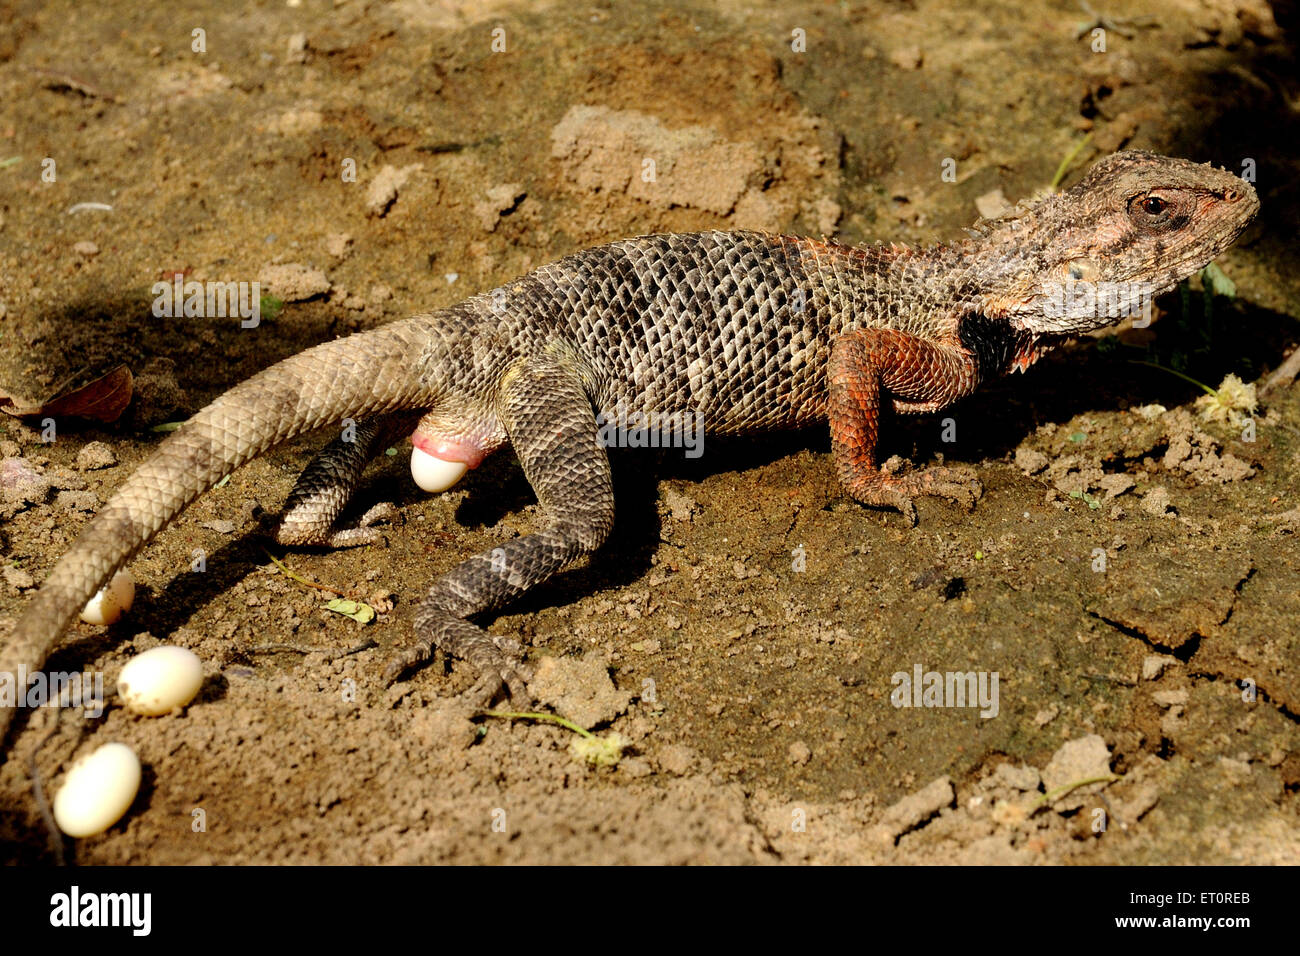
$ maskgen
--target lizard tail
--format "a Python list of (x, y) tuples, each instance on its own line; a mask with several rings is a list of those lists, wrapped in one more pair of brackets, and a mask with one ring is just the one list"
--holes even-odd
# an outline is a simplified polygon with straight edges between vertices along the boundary
[[(296, 436), (351, 416), (358, 418), (389, 411), (430, 407), (434, 397), (419, 375), (421, 352), (433, 333), (429, 316), (418, 316), (330, 342), (285, 359), (226, 392), (165, 439), (90, 522), (48, 576), (0, 650), (0, 681), (10, 674), (20, 703), (25, 687), (16, 686), (21, 667), (28, 675), (40, 669), (60, 636), (89, 599), (156, 534), (199, 495), (235, 469), (273, 447)], [(16, 708), (0, 701), (0, 742), (4, 741)]]

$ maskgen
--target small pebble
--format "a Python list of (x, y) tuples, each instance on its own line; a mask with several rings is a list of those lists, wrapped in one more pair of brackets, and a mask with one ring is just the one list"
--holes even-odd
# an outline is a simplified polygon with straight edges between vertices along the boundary
[(77, 453), (76, 466), (80, 471), (96, 470), (115, 466), (118, 462), (110, 445), (101, 441), (92, 441), (87, 444)]

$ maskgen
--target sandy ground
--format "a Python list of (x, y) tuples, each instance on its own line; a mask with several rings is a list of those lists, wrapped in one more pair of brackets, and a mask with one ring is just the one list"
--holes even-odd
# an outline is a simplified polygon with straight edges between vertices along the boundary
[[(511, 455), (499, 454), (447, 495), (424, 497), (409, 484), (404, 448), (377, 464), (360, 503), (393, 500), (400, 510), (381, 547), (282, 554), (296, 574), (368, 597), (383, 612), (368, 626), (323, 609), (324, 597), (277, 572), (256, 533), (256, 512), (276, 509), (321, 440), (294, 441), (205, 496), (132, 563), (141, 588), (130, 618), (111, 628), (75, 627), (48, 667), (116, 673), (133, 654), (163, 642), (190, 647), (205, 661), (205, 689), (184, 713), (148, 720), (112, 706), (103, 718), (21, 716), (0, 774), (0, 857), (23, 862), (142, 863), (329, 862), (733, 862), (1300, 863), (1300, 598), (1297, 551), (1300, 390), (1279, 391), (1253, 413), (1254, 441), (1231, 411), (1207, 421), (1192, 383), (1135, 361), (1157, 362), (1215, 386), (1230, 372), (1251, 383), (1278, 365), (1298, 341), (1296, 6), (1255, 0), (1151, 0), (1151, 24), (1107, 23), (1104, 53), (1079, 7), (1063, 2), (786, 4), (192, 3), (167, 11), (116, 0), (93, 5), (3, 1), (0, 21), (0, 390), (36, 398), (125, 362), (136, 375), (136, 403), (112, 426), (62, 425), (53, 444), (17, 420), (0, 421), (5, 480), (0, 545), (0, 639), (78, 529), (159, 441), (151, 425), (182, 419), (238, 380), (315, 342), (455, 301), (590, 244), (645, 232), (741, 228), (921, 244), (957, 236), (998, 189), (1011, 201), (1040, 192), (1086, 133), (1066, 183), (1096, 157), (1126, 144), (1257, 171), (1261, 217), (1220, 263), (1236, 294), (1166, 296), (1155, 328), (1077, 344), (951, 410), (955, 442), (934, 416), (890, 424), (886, 452), (974, 467), (987, 490), (973, 512), (922, 500), (918, 527), (849, 502), (836, 487), (823, 432), (707, 444), (703, 458), (629, 450), (614, 454), (620, 515), (612, 543), (492, 623), (532, 646), (543, 704), (627, 745), (616, 763), (594, 767), (569, 748), (576, 735), (555, 725), (482, 718), (456, 700), (474, 675), (441, 659), (385, 693), (374, 675), (427, 581), (463, 558), (533, 527), (536, 507)], [(112, 739), (131, 743), (147, 768), (137, 804), (108, 834), (55, 848), (38, 815), (28, 764), (53, 788), (74, 757)], [(154, 318), (151, 285), (180, 271), (190, 280), (263, 281), (284, 306), (251, 330), (224, 318)], [(893, 674), (997, 671), (998, 710), (892, 706)]]

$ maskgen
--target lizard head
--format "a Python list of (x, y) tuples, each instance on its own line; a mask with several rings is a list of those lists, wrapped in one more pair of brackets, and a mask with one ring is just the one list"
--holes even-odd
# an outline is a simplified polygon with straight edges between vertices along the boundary
[(1232, 244), (1258, 211), (1259, 202), (1253, 186), (1223, 169), (1140, 151), (1123, 151), (1099, 161), (1077, 185), (1038, 204), (1023, 215), (1000, 224), (988, 235), (993, 248), (1014, 250), (1003, 260), (1003, 275), (981, 299), (985, 314), (1007, 318), (1014, 326), (1035, 334), (1078, 334), (1114, 324), (1127, 315), (1141, 315), (1155, 295), (1162, 294), (1207, 265)]

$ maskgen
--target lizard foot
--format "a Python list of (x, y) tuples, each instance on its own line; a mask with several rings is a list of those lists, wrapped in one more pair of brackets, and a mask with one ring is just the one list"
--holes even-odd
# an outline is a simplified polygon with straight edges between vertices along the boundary
[(400, 513), (392, 502), (381, 502), (374, 505), (363, 514), (355, 526), (330, 532), (326, 544), (331, 548), (342, 548), (376, 544), (382, 540), (381, 532), (373, 525), (385, 521), (390, 521)]
[(521, 644), (513, 639), (491, 634), (465, 621), (452, 619), (441, 636), (435, 643), (422, 638), (394, 652), (383, 670), (381, 679), (385, 685), (391, 684), (403, 673), (411, 668), (425, 663), (432, 657), (435, 646), (440, 647), (451, 656), (467, 661), (480, 673), (477, 682), (462, 696), (465, 701), (476, 707), (484, 707), (503, 690), (507, 690), (512, 699), (522, 702), (532, 700), (526, 685), (533, 675), (533, 668), (523, 660)]
[(848, 489), (853, 497), (864, 504), (896, 508), (910, 526), (917, 524), (917, 514), (913, 499), (920, 496), (933, 496), (947, 499), (971, 509), (982, 494), (983, 487), (972, 471), (939, 466), (915, 471), (901, 472), (903, 465), (900, 459), (891, 458), (880, 471), (868, 476)]
[(337, 549), (376, 544), (382, 542), (382, 534), (374, 525), (382, 521), (390, 520), (399, 514), (398, 510), (392, 503), (382, 502), (373, 506), (351, 527), (335, 530), (322, 526), (322, 522), (314, 516), (263, 515), (262, 527), (278, 544), (294, 546), (316, 546)]

